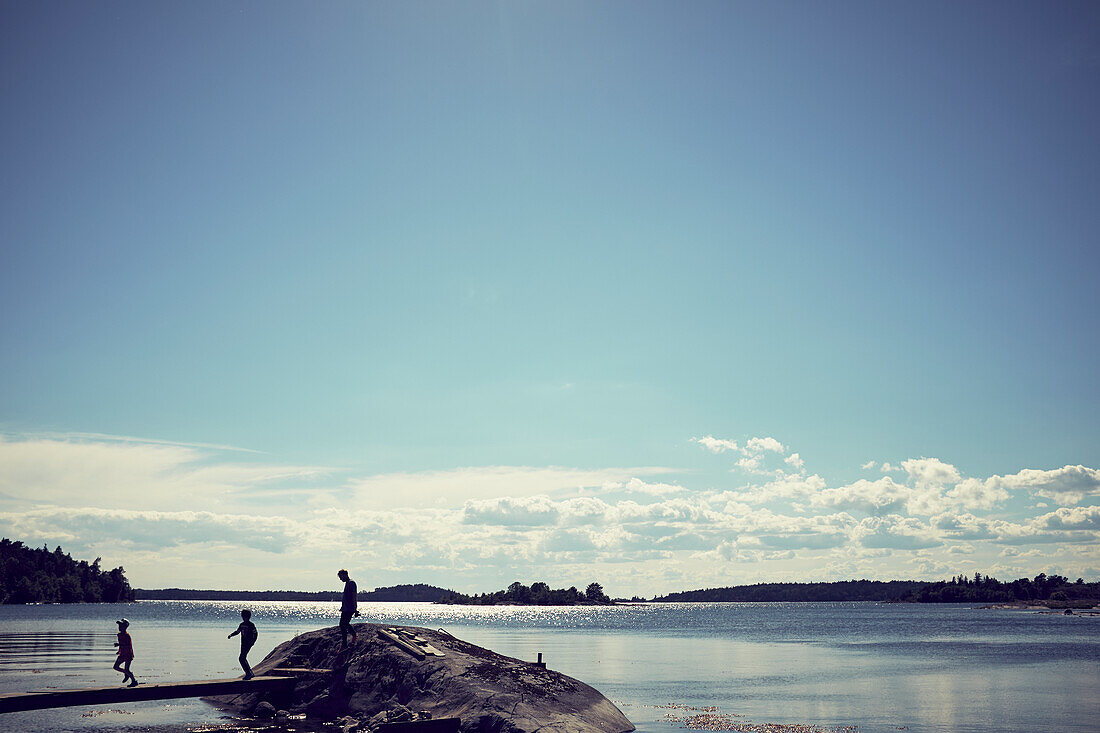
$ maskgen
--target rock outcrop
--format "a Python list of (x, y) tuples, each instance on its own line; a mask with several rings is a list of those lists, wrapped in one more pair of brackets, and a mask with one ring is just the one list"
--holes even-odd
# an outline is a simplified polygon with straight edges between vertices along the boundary
[(510, 658), (458, 639), (445, 632), (423, 628), (357, 624), (358, 641), (343, 653), (340, 649), (340, 633), (337, 627), (306, 633), (277, 647), (254, 669), (257, 675), (278, 674), (274, 669), (332, 669), (331, 673), (303, 672), (289, 698), (269, 699), (253, 694), (211, 699), (215, 705), (251, 715), (261, 702), (271, 702), (277, 709), (333, 720), (341, 718), (349, 730), (349, 716), (359, 723), (350, 729), (367, 730), (388, 719), (393, 720), (409, 714), (435, 718), (460, 717), (462, 733), (627, 733), (635, 728), (614, 704), (587, 684), (534, 663)]

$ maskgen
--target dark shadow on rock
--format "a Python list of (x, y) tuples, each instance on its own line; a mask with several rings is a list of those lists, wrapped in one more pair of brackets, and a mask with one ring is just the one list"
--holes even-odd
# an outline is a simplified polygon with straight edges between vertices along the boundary
[[(331, 669), (331, 674), (302, 673), (289, 698), (278, 699), (251, 695), (209, 699), (212, 703), (237, 713), (252, 714), (260, 701), (266, 700), (276, 707), (326, 720), (351, 715), (367, 729), (369, 721), (387, 712), (391, 721), (400, 717), (400, 710), (414, 711), (433, 718), (460, 717), (463, 733), (627, 733), (635, 728), (616, 706), (589, 685), (547, 668), (504, 656), (441, 632), (417, 627), (400, 627), (358, 624), (358, 641), (342, 654), (338, 626), (304, 634), (279, 646), (254, 668), (257, 675), (275, 674), (274, 668)], [(414, 643), (411, 650), (379, 634), (380, 629), (395, 629), (442, 654), (417, 655)]]

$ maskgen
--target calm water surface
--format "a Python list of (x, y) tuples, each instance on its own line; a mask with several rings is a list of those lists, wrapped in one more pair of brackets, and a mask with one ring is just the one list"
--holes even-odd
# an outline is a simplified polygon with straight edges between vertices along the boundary
[[(589, 683), (611, 698), (644, 733), (664, 733), (681, 728), (685, 707), (714, 707), (742, 725), (805, 724), (827, 729), (854, 726), (865, 733), (903, 730), (960, 733), (1056, 731), (1094, 733), (1100, 726), (1100, 617), (1066, 616), (1014, 610), (975, 610), (971, 606), (849, 603), (815, 604), (655, 604), (601, 608), (457, 607), (396, 603), (363, 605), (364, 620), (442, 628), (459, 637), (510, 656), (533, 660), (540, 651), (550, 667)], [(128, 605), (0, 606), (0, 692), (117, 684), (122, 676), (113, 671), (115, 618), (129, 617), (136, 656), (132, 669), (144, 683), (237, 676), (238, 641), (224, 638), (240, 623), (238, 603), (147, 601)], [(199, 700), (178, 700), (0, 715), (0, 730), (51, 731), (125, 730), (177, 733), (236, 727), (238, 723)], [(261, 636), (250, 657), (254, 664), (278, 644), (302, 632), (335, 624), (338, 603), (269, 602), (249, 605)], [(306, 723), (294, 722), (281, 730), (308, 730)]]

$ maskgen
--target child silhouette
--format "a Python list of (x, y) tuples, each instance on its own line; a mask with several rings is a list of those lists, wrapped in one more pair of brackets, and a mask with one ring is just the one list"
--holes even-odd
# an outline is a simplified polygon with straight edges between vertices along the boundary
[(235, 635), (241, 635), (241, 649), (239, 661), (245, 673), (243, 679), (251, 679), (254, 675), (251, 668), (248, 663), (246, 658), (248, 653), (257, 640), (258, 634), (256, 626), (250, 621), (251, 611), (247, 609), (241, 610), (242, 623), (238, 626), (237, 630), (226, 637), (231, 639)]
[(128, 619), (122, 618), (116, 622), (118, 626), (117, 642), (113, 645), (118, 648), (116, 661), (113, 668), (124, 673), (123, 683), (130, 679), (129, 687), (138, 686), (138, 681), (129, 669), (134, 656), (132, 640), (127, 631), (129, 623)]

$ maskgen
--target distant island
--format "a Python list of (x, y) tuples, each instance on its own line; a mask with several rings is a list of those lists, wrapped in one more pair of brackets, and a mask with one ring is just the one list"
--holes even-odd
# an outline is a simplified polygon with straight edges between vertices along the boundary
[(546, 606), (609, 605), (616, 604), (604, 592), (601, 584), (594, 582), (589, 584), (583, 594), (575, 587), (564, 589), (551, 589), (546, 582), (535, 582), (529, 587), (517, 581), (509, 585), (507, 589), (489, 593), (470, 595), (455, 593), (437, 601), (441, 603), (465, 605), (523, 605)]
[[(361, 602), (424, 602), (445, 604), (498, 606), (504, 605), (546, 606), (611, 605), (627, 602), (871, 602), (1028, 604), (1057, 608), (1087, 608), (1100, 603), (1100, 583), (1071, 582), (1064, 576), (1040, 574), (1031, 579), (1025, 578), (1003, 583), (992, 577), (976, 573), (971, 577), (960, 575), (945, 581), (894, 580), (888, 581), (856, 580), (796, 583), (765, 583), (675, 592), (647, 600), (636, 596), (629, 600), (608, 598), (600, 583), (590, 583), (583, 592), (574, 587), (555, 589), (540, 581), (527, 586), (517, 580), (502, 590), (477, 594), (467, 594), (427, 584), (403, 584), (359, 592), (358, 597)], [(167, 589), (138, 589), (132, 592), (137, 600), (214, 600), (339, 602), (339, 590), (312, 592), (281, 590), (250, 591), (236, 590)]]
[[(136, 600), (234, 600), (340, 602), (342, 593), (338, 590), (313, 592), (282, 590), (249, 591), (243, 590), (214, 590), (168, 588), (164, 589), (135, 589)], [(388, 587), (379, 587), (372, 591), (362, 591), (357, 594), (360, 602), (436, 602), (452, 595), (461, 595), (451, 590), (424, 584), (404, 584)]]
[[(424, 584), (408, 584), (377, 588), (373, 591), (359, 592), (358, 600), (362, 602), (424, 602), (463, 605), (610, 605), (614, 602), (606, 595), (600, 583), (591, 583), (582, 594), (576, 587), (565, 589), (551, 589), (545, 582), (535, 582), (529, 587), (517, 581), (504, 590), (488, 593), (469, 595), (452, 590)], [(340, 591), (307, 592), (282, 590), (250, 591), (224, 590), (168, 589), (136, 589), (136, 600), (219, 600), (340, 602)]]
[(850, 601), (882, 601), (897, 600), (928, 585), (927, 581), (895, 580), (889, 581), (849, 580), (848, 581), (795, 583), (766, 583), (715, 588), (678, 592), (654, 598), (654, 602), (809, 602)]
[(51, 552), (46, 544), (41, 548), (31, 548), (18, 541), (1, 538), (0, 543), (0, 604), (106, 602), (128, 602), (134, 600), (134, 592), (127, 581), (122, 566), (105, 572), (99, 566), (101, 559), (97, 558), (90, 563), (84, 560), (75, 560), (59, 546)]
[(1086, 583), (1081, 577), (1072, 583), (1063, 576), (1041, 573), (1031, 579), (1025, 578), (1003, 583), (992, 577), (976, 573), (972, 576), (959, 575), (947, 581), (921, 581), (903, 580), (881, 581), (860, 580), (808, 583), (766, 583), (679, 592), (653, 598), (653, 602), (828, 602), (861, 601), (930, 603), (993, 603), (1047, 606), (1053, 608), (1088, 608), (1100, 603), (1100, 583)]

